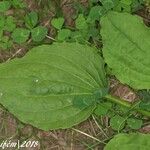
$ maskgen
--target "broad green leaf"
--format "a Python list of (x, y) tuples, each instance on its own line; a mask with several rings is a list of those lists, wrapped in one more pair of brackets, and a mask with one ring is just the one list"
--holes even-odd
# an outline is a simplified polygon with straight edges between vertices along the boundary
[(8, 10), (9, 9), (11, 5), (9, 1), (0, 1), (0, 12), (4, 12)]
[(128, 118), (130, 119), (127, 119), (127, 123), (129, 127), (133, 129), (137, 129), (141, 128), (142, 124), (143, 124), (142, 120), (132, 118)]
[(12, 36), (13, 41), (19, 44), (26, 42), (28, 40), (30, 32), (29, 30), (22, 28), (17, 28), (13, 31)]
[(101, 21), (101, 25), (102, 27), (101, 31), (103, 42), (103, 55), (105, 59), (106, 62), (111, 69), (112, 67), (112, 72), (122, 83), (127, 84), (136, 89), (150, 89), (150, 62), (149, 55), (150, 57), (150, 52), (149, 47), (150, 49), (150, 29), (143, 24), (142, 18), (125, 13), (109, 12), (106, 16), (102, 17)]
[(77, 43), (55, 43), (51, 45), (44, 45), (31, 49), (23, 58), (19, 59), (15, 59), (11, 61), (6, 63), (0, 64), (0, 78), (3, 80), (0, 80), (0, 103), (5, 107), (19, 119), (23, 122), (30, 124), (38, 128), (45, 130), (63, 128), (67, 128), (77, 124), (88, 118), (95, 108), (95, 104), (101, 97), (105, 96), (107, 88), (107, 81), (105, 77), (104, 64), (103, 60), (95, 48), (90, 47), (86, 45), (82, 45)]
[(38, 14), (35, 12), (33, 11), (29, 13), (25, 16), (25, 24), (27, 28), (31, 29), (35, 27), (37, 25), (38, 21)]
[(122, 130), (124, 128), (125, 124), (125, 119), (122, 117), (118, 115), (116, 115), (110, 119), (110, 127), (111, 125), (112, 129), (117, 130)]
[(60, 41), (63, 41), (70, 37), (71, 33), (72, 32), (68, 29), (61, 29), (63, 30), (59, 30), (58, 33), (58, 37), (56, 38)]
[(33, 41), (38, 42), (42, 41), (45, 37), (47, 35), (48, 29), (47, 28), (42, 26), (39, 26), (31, 30), (31, 33)]
[(57, 29), (60, 30), (61, 29), (63, 25), (65, 20), (63, 19), (65, 18), (60, 18), (62, 17), (58, 18), (53, 18), (51, 22), (52, 26), (53, 26)]
[(130, 134), (120, 134), (116, 135), (113, 139), (109, 141), (107, 145), (105, 146), (104, 150), (149, 150), (150, 146), (150, 141), (149, 143), (150, 135), (150, 134), (133, 133), (132, 133)]

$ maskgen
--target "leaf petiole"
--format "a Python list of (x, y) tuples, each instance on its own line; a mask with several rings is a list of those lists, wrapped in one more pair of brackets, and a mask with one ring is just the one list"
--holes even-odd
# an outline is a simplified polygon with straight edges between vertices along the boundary
[(103, 98), (105, 98), (110, 101), (117, 104), (124, 106), (128, 108), (136, 111), (140, 113), (145, 116), (150, 117), (150, 112), (148, 111), (143, 110), (139, 108), (133, 108), (133, 105), (132, 104), (121, 99), (113, 96), (111, 95), (107, 95)]

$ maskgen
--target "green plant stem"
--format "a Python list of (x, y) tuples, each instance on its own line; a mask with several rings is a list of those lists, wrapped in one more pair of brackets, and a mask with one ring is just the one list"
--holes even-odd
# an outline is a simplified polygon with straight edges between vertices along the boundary
[(148, 111), (143, 110), (139, 108), (135, 108), (133, 106), (132, 104), (121, 99), (113, 96), (111, 95), (106, 95), (105, 98), (110, 101), (115, 103), (126, 107), (131, 109), (132, 111), (133, 109), (134, 108), (134, 110), (140, 113), (145, 116), (150, 117), (150, 112)]

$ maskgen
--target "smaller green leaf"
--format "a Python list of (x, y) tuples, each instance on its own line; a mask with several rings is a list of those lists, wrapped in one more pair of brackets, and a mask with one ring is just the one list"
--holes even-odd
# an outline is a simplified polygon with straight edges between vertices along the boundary
[(99, 30), (94, 27), (90, 27), (88, 31), (88, 35), (89, 39), (90, 37), (95, 38), (100, 38)]
[(8, 16), (6, 19), (5, 26), (4, 30), (11, 32), (16, 28), (16, 24), (14, 22), (14, 18), (12, 16)]
[(102, 6), (95, 6), (91, 8), (88, 16), (87, 22), (90, 23), (96, 21), (94, 20), (99, 20), (100, 18), (100, 16), (102, 16), (104, 12), (104, 10)]
[(139, 89), (138, 94), (143, 101), (149, 101), (150, 99), (150, 90), (140, 90)]
[(5, 50), (11, 47), (12, 45), (12, 43), (8, 36), (2, 36), (1, 39), (0, 44), (0, 48), (4, 50)]
[(141, 108), (144, 110), (149, 111), (150, 113), (150, 101), (142, 101), (139, 106)]
[(9, 37), (8, 36), (3, 36), (1, 41), (6, 43), (7, 41), (8, 43)]
[(18, 8), (25, 8), (26, 6), (25, 2), (22, 0), (12, 0), (11, 2), (13, 6), (13, 7)]
[(140, 99), (142, 99), (139, 105), (139, 107), (145, 110), (150, 111), (150, 100), (149, 102), (150, 98), (150, 90), (142, 90), (138, 92), (138, 94), (140, 97)]
[(81, 43), (85, 43), (85, 40), (82, 35), (80, 31), (74, 31), (76, 32), (71, 32), (71, 38), (73, 41)]
[(30, 31), (26, 29), (22, 28), (17, 28), (13, 31), (12, 36), (13, 41), (19, 44), (26, 42), (29, 37), (30, 33)]
[(38, 42), (42, 41), (45, 37), (47, 35), (48, 29), (47, 28), (42, 26), (39, 26), (37, 27), (33, 29), (32, 28), (31, 34), (33, 41)]
[(72, 32), (68, 29), (63, 29), (58, 32), (58, 37), (57, 38), (59, 41), (63, 41), (70, 37), (71, 33)]
[(102, 0), (102, 4), (105, 9), (108, 10), (109, 10), (115, 6), (115, 5), (113, 1), (114, 0)]
[(141, 128), (141, 127), (143, 123), (143, 121), (138, 119), (130, 118), (128, 120), (127, 118), (127, 123), (129, 127), (133, 129), (137, 129)]
[(112, 106), (112, 103), (106, 102), (102, 103), (99, 103), (97, 107), (94, 112), (95, 114), (99, 116), (102, 115), (106, 115), (108, 111)]
[(131, 5), (133, 0), (121, 0), (120, 2), (126, 5), (130, 6)]
[(110, 119), (110, 127), (111, 125), (112, 129), (117, 130), (122, 130), (125, 126), (125, 119), (122, 117), (118, 115), (116, 115)]
[(134, 0), (133, 2), (132, 0), (131, 8), (132, 12), (135, 12), (143, 8), (143, 4), (142, 6), (143, 2), (143, 0)]
[(4, 16), (0, 16), (0, 29), (3, 29), (5, 24), (5, 17)]
[(53, 25), (56, 29), (60, 30), (62, 27), (64, 23), (64, 18), (60, 18), (62, 17), (58, 18), (53, 18), (51, 21), (52, 27)]
[(90, 0), (91, 3), (95, 3), (99, 2), (99, 0)]
[(129, 108), (125, 107), (126, 106), (116, 105), (115, 107), (115, 111), (121, 114), (124, 114), (129, 113)]
[(121, 3), (121, 10), (123, 7), (123, 11), (126, 12), (131, 12), (131, 6), (129, 5), (127, 5), (123, 3)]
[(83, 15), (84, 14), (79, 14), (79, 15), (75, 22), (76, 24), (76, 28), (80, 30), (85, 29), (87, 29), (87, 24), (86, 20)]
[(13, 45), (13, 41), (11, 40), (10, 39), (7, 43), (7, 48), (11, 48)]
[(0, 30), (0, 41), (1, 41), (3, 34), (3, 30), (1, 28)]
[(38, 14), (35, 12), (33, 11), (29, 13), (25, 16), (25, 24), (27, 28), (31, 29), (35, 27), (37, 25), (38, 21)]
[(9, 1), (1, 1), (0, 4), (0, 12), (4, 12), (8, 10), (9, 9), (11, 5)]
[(3, 42), (0, 41), (0, 49), (5, 50), (7, 49), (7, 44)]
[(4, 41), (0, 41), (0, 48), (4, 50), (8, 49), (12, 47), (13, 43), (10, 39), (9, 41), (9, 37), (5, 37), (5, 35), (2, 40)]
[(114, 111), (110, 110), (108, 110), (107, 115), (110, 119), (111, 118), (115, 116), (116, 114)]

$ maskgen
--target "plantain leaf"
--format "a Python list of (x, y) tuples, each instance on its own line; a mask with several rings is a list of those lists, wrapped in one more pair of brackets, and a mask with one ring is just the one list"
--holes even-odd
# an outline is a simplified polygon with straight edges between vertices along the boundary
[(149, 134), (133, 133), (131, 134), (119, 134), (115, 136), (112, 140), (110, 140), (104, 149), (105, 150), (149, 150), (150, 146), (150, 141), (149, 143), (150, 136)]
[(126, 13), (109, 12), (107, 15), (102, 18), (101, 23), (102, 27), (101, 32), (103, 40), (103, 53), (105, 60), (108, 65), (112, 70), (113, 74), (123, 83), (127, 84), (136, 89), (150, 89), (150, 58), (149, 60), (150, 52), (150, 29), (144, 25), (142, 20), (140, 17), (131, 15), (127, 13)]
[(55, 43), (52, 45), (44, 45), (37, 47), (33, 48), (27, 55), (20, 59), (16, 59), (6, 63), (0, 65), (0, 103), (4, 106), (19, 119), (24, 123), (28, 123), (38, 128), (45, 130), (63, 128), (67, 128), (79, 123), (89, 117), (95, 107), (95, 102), (107, 93), (107, 81), (105, 77), (104, 66), (104, 62), (95, 49), (85, 45), (81, 45), (77, 43)]

